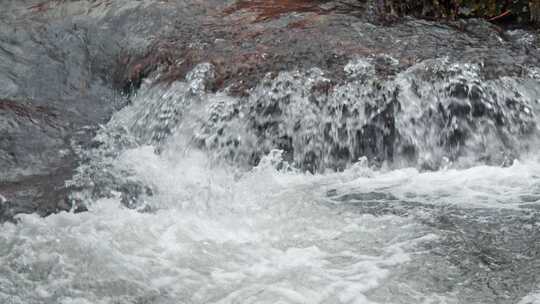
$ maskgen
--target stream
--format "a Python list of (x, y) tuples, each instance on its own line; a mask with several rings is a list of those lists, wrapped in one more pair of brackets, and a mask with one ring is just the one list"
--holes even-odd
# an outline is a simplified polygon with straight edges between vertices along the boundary
[[(7, 7), (17, 17), (0, 20), (0, 62), (0, 166), (0, 286), (0, 303), (13, 304), (343, 303), (495, 303), (540, 304), (540, 64), (540, 34), (531, 30), (502, 29), (479, 19), (446, 24), (408, 18), (392, 25), (378, 24), (369, 17), (343, 13), (343, 2), (331, 2), (316, 6), (304, 1), (275, 1), (274, 12), (232, 1), (220, 5), (195, 1), (121, 1), (105, 4), (82, 1), (35, 7), (27, 0)], [(148, 50), (118, 63), (112, 54), (125, 48)], [(151, 44), (158, 32), (168, 39), (166, 46)], [(106, 34), (109, 30), (126, 47), (118, 47)], [(82, 47), (66, 54), (62, 45)], [(44, 51), (34, 44), (51, 46)]]

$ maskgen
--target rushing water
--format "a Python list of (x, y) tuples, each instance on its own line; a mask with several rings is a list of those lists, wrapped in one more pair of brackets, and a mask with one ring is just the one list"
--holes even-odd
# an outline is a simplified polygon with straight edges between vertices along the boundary
[[(0, 303), (26, 304), (41, 303), (83, 304), (96, 303), (503, 303), (540, 304), (540, 161), (535, 153), (540, 84), (533, 68), (527, 76), (482, 80), (475, 65), (448, 62), (447, 58), (425, 61), (387, 80), (375, 77), (371, 58), (358, 58), (344, 68), (349, 78), (342, 84), (319, 91), (321, 84), (330, 82), (320, 69), (269, 76), (245, 98), (230, 97), (226, 92), (209, 93), (204, 89), (213, 76), (211, 64), (200, 65), (183, 81), (168, 86), (146, 84), (128, 106), (99, 131), (92, 148), (80, 151), (83, 163), (71, 182), (74, 204), (85, 204), (89, 212), (56, 214), (42, 219), (35, 215), (20, 215), (18, 224), (4, 223), (0, 235)], [(379, 114), (393, 115), (393, 126), (381, 125)], [(402, 154), (392, 163), (382, 162), (391, 146), (394, 155)], [(383, 58), (391, 66), (393, 58)]]

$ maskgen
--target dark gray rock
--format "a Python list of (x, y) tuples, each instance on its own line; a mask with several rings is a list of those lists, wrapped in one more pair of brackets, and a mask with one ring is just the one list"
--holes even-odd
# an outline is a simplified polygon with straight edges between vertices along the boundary
[(96, 125), (107, 121), (112, 113), (127, 103), (127, 98), (118, 93), (114, 85), (115, 71), (124, 69), (122, 57), (145, 52), (155, 38), (173, 29), (174, 20), (180, 15), (193, 16), (185, 2), (169, 3), (163, 1), (6, 1), (0, 13), (0, 192), (7, 199), (2, 206), (0, 221), (20, 212), (37, 212), (43, 215), (72, 208), (66, 200), (67, 189), (63, 182), (70, 178), (78, 157), (75, 149), (85, 146), (93, 136)]

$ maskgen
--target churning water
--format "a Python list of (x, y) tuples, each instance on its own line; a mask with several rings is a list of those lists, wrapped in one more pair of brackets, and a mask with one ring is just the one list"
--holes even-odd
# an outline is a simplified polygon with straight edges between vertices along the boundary
[[(56, 214), (42, 219), (35, 215), (20, 215), (18, 224), (3, 223), (0, 235), (0, 303), (21, 304), (46, 303), (78, 304), (113, 303), (501, 303), (539, 304), (540, 300), (540, 160), (535, 156), (540, 96), (540, 84), (533, 68), (528, 75), (483, 80), (474, 64), (451, 63), (444, 59), (422, 62), (390, 79), (377, 78), (370, 58), (359, 58), (344, 68), (349, 79), (340, 85), (332, 85), (321, 70), (270, 75), (245, 98), (232, 97), (225, 92), (209, 93), (205, 88), (214, 75), (211, 64), (200, 65), (183, 81), (168, 86), (145, 84), (130, 104), (99, 131), (92, 149), (81, 150), (82, 165), (71, 182), (74, 204), (85, 204), (89, 212)], [(391, 66), (393, 58), (382, 58)], [(391, 153), (394, 162), (385, 162)]]

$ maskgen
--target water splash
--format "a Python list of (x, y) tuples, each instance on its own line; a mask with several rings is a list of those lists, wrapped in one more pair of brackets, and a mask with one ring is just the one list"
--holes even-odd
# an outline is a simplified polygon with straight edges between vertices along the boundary
[(329, 78), (319, 69), (267, 75), (247, 97), (233, 97), (224, 92), (209, 92), (216, 75), (211, 64), (201, 64), (189, 73), (185, 82), (175, 82), (170, 85), (146, 83), (132, 100), (132, 104), (116, 114), (95, 139), (94, 149), (82, 151), (84, 161), (71, 183), (73, 187), (83, 189), (74, 197), (79, 201), (91, 198), (121, 196), (127, 205), (140, 206), (139, 196), (152, 195), (152, 187), (140, 183), (126, 168), (117, 168), (116, 158), (121, 151), (143, 145), (152, 145), (157, 153), (172, 155), (195, 149), (208, 152), (212, 164), (227, 162), (243, 172), (260, 163), (261, 158), (276, 149), (281, 150), (285, 167), (316, 172), (348, 169), (360, 159), (365, 159), (370, 166), (406, 167), (413, 166), (422, 169), (461, 168), (480, 164), (509, 166), (517, 158), (533, 153), (537, 146), (540, 91), (538, 80), (531, 76), (487, 79), (483, 76), (482, 65), (450, 62), (448, 58), (424, 61), (394, 75), (377, 74), (377, 64), (396, 65), (390, 56), (381, 56), (355, 59), (344, 67), (347, 77), (339, 83)]
[(493, 165), (508, 165), (521, 155), (534, 150), (538, 135), (539, 87), (533, 71), (523, 77), (502, 77), (495, 79), (486, 79), (481, 64), (451, 62), (447, 59), (426, 60), (392, 76), (376, 74), (376, 64), (397, 65), (391, 57), (380, 56), (380, 58), (359, 58), (346, 65), (344, 69), (349, 78), (339, 83), (325, 76), (323, 71), (316, 69), (303, 72), (283, 72), (276, 75), (269, 75), (245, 98), (228, 98), (222, 95), (205, 97), (213, 114), (201, 123), (203, 132), (196, 132), (201, 147), (216, 151), (239, 163), (256, 165), (261, 156), (276, 148), (285, 151), (285, 158), (299, 168), (313, 172), (328, 169), (342, 170), (364, 156), (372, 163), (390, 162), (394, 167), (409, 166), (436, 169), (451, 164), (462, 167), (481, 163)]
[[(33, 215), (20, 216), (18, 225), (4, 224), (0, 240), (0, 264), (6, 276), (0, 283), (0, 299), (17, 303), (86, 303), (143, 302), (240, 303), (463, 303), (499, 301), (501, 289), (507, 294), (507, 303), (535, 298), (525, 295), (539, 283), (538, 267), (529, 262), (538, 260), (540, 168), (532, 150), (537, 127), (538, 81), (531, 76), (484, 79), (481, 65), (456, 63), (443, 59), (422, 62), (393, 76), (378, 74), (376, 64), (395, 64), (390, 58), (358, 58), (345, 67), (345, 81), (337, 82), (318, 69), (269, 75), (246, 97), (233, 97), (224, 92), (208, 92), (213, 78), (211, 65), (199, 66), (185, 81), (166, 85), (146, 83), (130, 105), (116, 114), (97, 136), (92, 149), (80, 150), (84, 162), (71, 182), (77, 202), (88, 204), (89, 212), (78, 215), (64, 213), (41, 219)], [(486, 166), (499, 157), (501, 153), (524, 158), (502, 166)], [(341, 169), (313, 175), (309, 172), (323, 168)], [(389, 161), (402, 169), (380, 166), (380, 162)], [(421, 163), (441, 170), (424, 172)], [(454, 133), (463, 132), (455, 142), (451, 140)], [(506, 235), (519, 236), (519, 242)], [(473, 156), (488, 155), (490, 159)]]
[[(181, 153), (155, 153), (154, 146), (144, 145), (126, 149), (118, 154), (112, 168), (129, 174), (129, 178), (152, 188), (152, 195), (142, 195), (150, 209), (131, 210), (124, 207), (121, 197), (100, 198), (88, 205), (89, 211), (81, 214), (62, 213), (43, 218), (33, 215), (20, 215), (18, 224), (4, 224), (0, 236), (0, 301), (11, 303), (116, 303), (120, 302), (175, 303), (182, 301), (193, 303), (362, 303), (465, 303), (480, 299), (496, 299), (497, 295), (479, 285), (487, 279), (492, 284), (501, 280), (495, 272), (485, 271), (481, 262), (474, 260), (466, 272), (460, 272), (454, 262), (481, 258), (464, 243), (452, 244), (454, 230), (474, 228), (481, 232), (496, 217), (500, 221), (506, 219), (505, 212), (518, 215), (525, 210), (533, 210), (540, 198), (540, 168), (537, 163), (517, 163), (509, 168), (487, 167), (422, 173), (412, 168), (385, 172), (371, 170), (366, 159), (343, 172), (315, 175), (287, 170), (284, 166), (281, 151), (272, 152), (254, 169), (237, 176), (235, 167), (212, 165), (206, 153), (194, 149)], [(520, 256), (514, 255), (512, 278), (514, 286), (525, 288), (538, 269), (528, 261), (518, 271)], [(518, 234), (534, 238), (520, 243), (535, 247), (535, 230), (540, 229), (539, 213), (530, 213), (530, 221), (522, 223), (502, 223), (509, 233), (517, 228), (530, 230)], [(470, 215), (471, 222), (455, 223), (459, 229), (447, 230), (437, 218), (443, 214), (453, 221), (450, 204)], [(419, 274), (434, 282), (449, 280), (451, 285), (471, 279), (471, 285), (455, 285), (456, 292), (446, 291), (443, 285), (425, 283)], [(486, 257), (497, 261), (506, 250), (518, 250), (514, 243), (501, 243), (501, 253), (489, 253)], [(494, 276), (476, 280), (468, 271)], [(502, 234), (497, 226), (488, 232)], [(482, 245), (482, 237), (475, 239)]]

